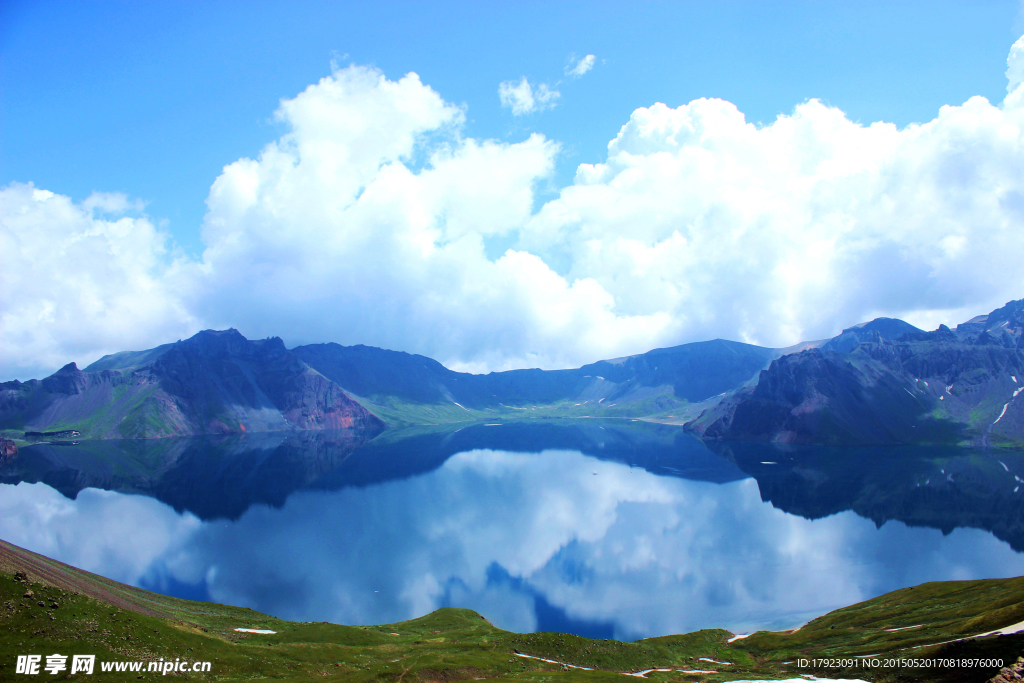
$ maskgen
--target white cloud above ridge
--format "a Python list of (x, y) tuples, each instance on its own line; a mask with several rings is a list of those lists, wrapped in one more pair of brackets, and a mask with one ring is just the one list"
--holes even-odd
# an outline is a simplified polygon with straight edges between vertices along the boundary
[[(336, 154), (326, 155), (318, 144), (308, 152), (299, 126), (287, 141), (270, 144), (256, 160), (243, 159), (226, 167), (211, 191), (206, 222), (203, 286), (194, 290), (208, 294), (195, 302), (205, 319), (217, 318), (260, 336), (287, 329), (297, 338), (321, 337), (428, 353), (447, 361), (474, 361), (510, 343), (527, 352), (552, 346), (553, 339), (578, 338), (572, 345), (601, 344), (610, 351), (623, 336), (643, 344), (643, 335), (661, 323), (658, 315), (650, 318), (615, 316), (612, 299), (588, 278), (566, 281), (535, 255), (512, 249), (493, 261), (486, 257), (485, 238), (516, 232), (532, 216), (535, 184), (551, 174), (558, 146), (537, 133), (515, 144), (459, 138), (434, 149), (425, 168), (416, 173), (400, 161), (412, 155), (415, 135), (406, 136), (405, 146), (356, 166), (335, 163)], [(281, 117), (307, 119), (306, 110), (328, 111), (337, 97), (349, 101), (358, 87), (374, 98), (381, 76), (371, 70), (350, 66), (281, 106)], [(389, 127), (416, 129), (420, 136), (456, 118), (403, 113)], [(411, 80), (403, 86), (412, 96), (427, 100), (428, 87)], [(445, 339), (443, 350), (396, 340)], [(438, 97), (432, 106), (441, 112), (446, 105)], [(325, 319), (322, 311), (339, 311), (341, 315)], [(391, 88), (392, 96), (400, 97), (401, 88)]]
[(36, 377), (41, 369), (55, 369), (72, 360), (92, 359), (101, 352), (151, 347), (156, 339), (173, 340), (196, 329), (197, 320), (184, 308), (173, 286), (186, 262), (170, 245), (169, 237), (144, 216), (119, 215), (142, 207), (119, 194), (96, 193), (77, 204), (64, 196), (26, 184), (14, 183), (0, 190), (0, 253), (7, 255), (0, 270), (0, 364), (4, 379)]
[[(341, 68), (281, 105), (276, 115), (290, 130), (254, 158), (228, 164), (211, 188), (202, 238), (207, 248), (199, 262), (181, 257), (135, 203), (116, 195), (97, 195), (82, 203), (21, 183), (0, 189), (0, 251), (16, 255), (0, 273), (0, 329), (6, 342), (0, 354), (3, 379), (117, 350), (152, 347), (206, 327), (236, 326), (249, 336), (281, 335), (290, 343), (321, 341), (368, 344), (426, 354), (451, 365), (481, 369), (565, 367), (684, 342), (720, 337), (778, 346), (833, 334), (843, 327), (880, 315), (898, 316), (920, 325), (953, 324), (1024, 295), (1024, 277), (1016, 266), (1024, 244), (1024, 87), (1013, 87), (1000, 106), (979, 97), (941, 109), (933, 121), (900, 129), (882, 122), (864, 126), (813, 99), (767, 125), (756, 127), (730, 102), (703, 98), (673, 109), (661, 103), (637, 109), (610, 144), (604, 162), (579, 165), (574, 183), (537, 208), (536, 183), (549, 181), (560, 145), (536, 133), (515, 144), (463, 137), (463, 112), (411, 74), (392, 82), (372, 67)], [(1008, 59), (1008, 82), (1019, 86), (1024, 43), (1017, 41)], [(488, 259), (486, 245), (497, 236), (514, 248)]]
[(556, 101), (560, 96), (560, 91), (551, 89), (545, 82), (533, 87), (524, 75), (519, 81), (505, 81), (499, 84), (499, 96), (502, 106), (511, 109), (513, 116), (520, 116), (537, 112), (556, 107)]
[(884, 122), (865, 127), (849, 121), (842, 112), (812, 99), (766, 127), (750, 125), (731, 102), (701, 99), (673, 110), (661, 104), (636, 110), (610, 146), (605, 164), (580, 164), (575, 183), (541, 209), (523, 231), (522, 246), (544, 258), (553, 247), (574, 255), (570, 278), (586, 272), (616, 295), (617, 310), (636, 314), (652, 310), (674, 311), (673, 319), (706, 330), (702, 337), (722, 336), (776, 345), (829, 335), (841, 327), (883, 313), (912, 319), (924, 312), (962, 308), (966, 317), (1024, 295), (1024, 281), (1011, 264), (1024, 247), (1021, 226), (1022, 112), (1015, 108), (999, 108), (976, 96), (960, 107), (944, 107), (933, 122), (900, 130)]

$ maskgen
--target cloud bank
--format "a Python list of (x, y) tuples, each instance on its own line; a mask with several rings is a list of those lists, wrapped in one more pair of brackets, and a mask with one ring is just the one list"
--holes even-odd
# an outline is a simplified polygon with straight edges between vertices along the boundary
[[(289, 130), (257, 156), (229, 163), (211, 187), (202, 235), (206, 248), (200, 260), (182, 259), (158, 227), (122, 196), (98, 195), (80, 204), (24, 183), (0, 189), (0, 252), (9, 255), (0, 271), (0, 368), (5, 379), (54, 368), (70, 360), (89, 361), (105, 352), (150, 347), (207, 327), (235, 326), (248, 336), (282, 335), (289, 344), (322, 341), (362, 343), (426, 354), (458, 368), (563, 367), (716, 336), (779, 347), (834, 334), (845, 326), (880, 315), (900, 317), (925, 327), (958, 322), (1024, 295), (1024, 96), (1024, 41), (1016, 42), (1008, 58), (1008, 95), (1000, 105), (979, 97), (941, 109), (933, 120), (899, 129), (890, 123), (853, 123), (840, 110), (811, 99), (766, 126), (753, 125), (731, 102), (703, 98), (675, 108), (660, 103), (637, 109), (609, 144), (606, 160), (579, 165), (574, 182), (538, 207), (535, 188), (551, 180), (560, 145), (538, 133), (512, 143), (463, 136), (464, 113), (411, 73), (393, 82), (376, 69), (355, 66), (337, 70), (279, 106), (276, 116)], [(534, 89), (525, 79), (508, 83), (507, 106), (522, 113), (554, 103), (554, 91)]]

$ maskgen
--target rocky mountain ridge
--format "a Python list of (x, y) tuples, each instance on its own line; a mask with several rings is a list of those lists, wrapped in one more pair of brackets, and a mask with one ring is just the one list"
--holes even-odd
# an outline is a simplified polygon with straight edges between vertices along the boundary
[(1024, 448), (1024, 398), (1017, 400), (1024, 386), (1024, 301), (1014, 301), (986, 316), (978, 316), (952, 330), (944, 325), (929, 333), (888, 321), (849, 329), (818, 347), (778, 358), (762, 371), (755, 386), (742, 389), (685, 426), (705, 439), (770, 441), (783, 443), (856, 444), (915, 443), (991, 445)]
[(956, 327), (926, 332), (900, 320), (885, 317), (851, 327), (831, 339), (779, 350), (722, 340), (693, 343), (564, 370), (516, 370), (478, 375), (456, 372), (427, 357), (359, 345), (317, 344), (287, 349), (280, 338), (250, 341), (235, 330), (202, 332), (189, 339), (143, 351), (112, 354), (81, 370), (71, 363), (44, 380), (0, 383), (0, 435), (10, 438), (13, 432), (77, 432), (81, 438), (139, 438), (253, 431), (264, 432), (318, 429), (384, 429), (384, 424), (438, 424), (504, 417), (597, 417), (642, 418), (680, 424), (704, 439), (845, 445), (908, 443), (964, 444), (1024, 447), (1024, 399), (1016, 400), (1024, 385), (1024, 301), (1016, 301)]
[(460, 422), (499, 417), (645, 417), (683, 414), (755, 377), (781, 351), (725, 340), (692, 343), (565, 370), (517, 370), (477, 375), (452, 371), (428, 357), (359, 345), (317, 344), (287, 349), (279, 338), (250, 341), (235, 330), (203, 331), (189, 339), (139, 352), (121, 352), (103, 357), (81, 371), (73, 362), (43, 380), (0, 383), (0, 429), (8, 436), (33, 436), (35, 440), (144, 438), (241, 432), (269, 432), (311, 429), (382, 428), (381, 416), (391, 425)]
[(203, 331), (186, 340), (162, 347), (162, 353), (131, 357), (139, 363), (111, 363), (107, 356), (104, 369), (82, 371), (72, 362), (44, 380), (0, 383), (0, 429), (48, 432), (77, 431), (82, 438), (147, 438), (204, 434), (329, 429), (383, 429), (382, 421), (346, 395), (342, 388), (303, 363), (277, 338), (250, 342), (234, 329), (223, 331)]

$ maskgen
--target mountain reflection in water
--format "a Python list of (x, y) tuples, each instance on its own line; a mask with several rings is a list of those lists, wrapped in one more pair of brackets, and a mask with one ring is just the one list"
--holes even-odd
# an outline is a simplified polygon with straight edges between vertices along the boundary
[(893, 519), (914, 526), (933, 527), (947, 534), (962, 526), (989, 530), (1019, 553), (1024, 551), (1024, 493), (1021, 489), (1024, 472), (1024, 452), (935, 446), (895, 446), (847, 447), (796, 446), (747, 442), (709, 443), (711, 449), (756, 479), (763, 500), (784, 511), (814, 520), (850, 509), (880, 526)]
[(573, 420), (388, 431), (369, 441), (351, 432), (321, 432), (32, 446), (0, 470), (0, 537), (80, 567), (161, 592), (246, 606), (287, 619), (379, 624), (411, 618), (445, 605), (475, 608), (500, 627), (521, 631), (560, 630), (595, 636), (630, 639), (719, 626), (735, 631), (789, 627), (831, 609), (922, 581), (1024, 575), (1019, 480), (1024, 468), (1022, 453), (918, 448), (831, 449), (750, 444), (703, 444), (676, 428), (629, 421)]

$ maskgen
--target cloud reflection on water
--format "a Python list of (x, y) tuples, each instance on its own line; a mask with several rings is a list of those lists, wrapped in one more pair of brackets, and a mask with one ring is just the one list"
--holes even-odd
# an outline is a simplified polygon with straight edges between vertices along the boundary
[(1024, 558), (986, 531), (959, 528), (950, 534), (889, 521), (880, 528), (849, 511), (813, 521), (782, 512), (761, 501), (755, 479), (719, 484), (659, 476), (620, 463), (597, 460), (574, 451), (531, 453), (476, 450), (457, 454), (428, 474), (360, 488), (294, 493), (280, 509), (254, 505), (236, 521), (200, 521), (149, 498), (86, 489), (72, 502), (43, 484), (0, 487), (0, 535), (11, 542), (124, 582), (159, 587), (202, 584), (212, 599), (302, 621), (323, 620), (345, 623), (384, 623), (415, 617), (444, 605), (474, 608), (502, 628), (527, 632), (552, 622), (542, 614), (554, 610), (586, 631), (586, 624), (613, 624), (614, 637), (629, 639), (719, 626), (735, 631), (793, 626), (820, 613), (900, 587), (933, 580), (1024, 575)]
[(135, 585), (157, 566), (173, 566), (179, 562), (184, 548), (202, 528), (203, 523), (190, 513), (179, 514), (167, 505), (146, 496), (130, 495), (90, 488), (81, 491), (75, 500), (70, 500), (45, 484), (20, 483), (16, 485), (0, 485), (0, 537), (14, 544), (119, 581)]

